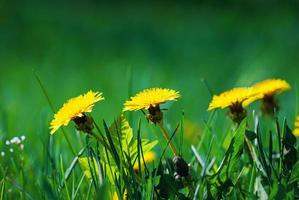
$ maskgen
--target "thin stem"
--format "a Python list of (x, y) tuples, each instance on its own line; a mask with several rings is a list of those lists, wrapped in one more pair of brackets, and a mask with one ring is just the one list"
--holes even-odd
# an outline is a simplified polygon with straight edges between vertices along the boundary
[(167, 131), (164, 127), (161, 121), (159, 124), (158, 122), (160, 129), (161, 127), (161, 130), (166, 140), (169, 144), (172, 151), (175, 156), (179, 155), (178, 154), (176, 149), (174, 145), (171, 140)]

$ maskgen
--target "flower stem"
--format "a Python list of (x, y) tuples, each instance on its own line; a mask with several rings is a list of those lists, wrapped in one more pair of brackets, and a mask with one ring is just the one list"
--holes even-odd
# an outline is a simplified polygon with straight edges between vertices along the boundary
[(164, 127), (161, 121), (160, 123), (158, 123), (161, 130), (166, 140), (169, 144), (172, 151), (175, 156), (179, 155), (178, 154), (176, 149), (174, 145), (171, 140), (167, 131)]

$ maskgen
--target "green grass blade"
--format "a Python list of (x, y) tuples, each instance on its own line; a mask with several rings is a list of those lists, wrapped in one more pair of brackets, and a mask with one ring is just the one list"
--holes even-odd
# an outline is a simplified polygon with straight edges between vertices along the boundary
[(3, 178), (1, 182), (2, 182), (1, 187), (1, 189), (0, 200), (3, 200), (4, 198), (5, 184), (5, 179)]
[(64, 169), (62, 156), (60, 156), (60, 169), (61, 173), (63, 176), (64, 187), (66, 192), (67, 198), (68, 200), (72, 200), (71, 199), (67, 183), (67, 179), (66, 181), (65, 176)]
[[(44, 95), (45, 96), (48, 103), (53, 113), (55, 113), (55, 110), (51, 100), (50, 99), (50, 98), (40, 78), (36, 72), (37, 71), (33, 71), (35, 77), (40, 87), (41, 88)], [(61, 129), (70, 149), (72, 151), (73, 155), (76, 155), (75, 151), (68, 137), (63, 128), (61, 128)], [(49, 137), (53, 137), (50, 135), (49, 133)]]

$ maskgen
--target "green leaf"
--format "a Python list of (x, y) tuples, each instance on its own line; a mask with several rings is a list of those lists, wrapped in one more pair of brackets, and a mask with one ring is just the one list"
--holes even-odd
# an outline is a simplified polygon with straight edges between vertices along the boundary
[(261, 182), (261, 177), (259, 176), (257, 176), (255, 180), (254, 191), (254, 192), (258, 197), (258, 199), (268, 199), (268, 197), (267, 193), (264, 188)]
[(283, 140), (284, 147), (288, 150), (296, 145), (296, 138), (293, 134), (291, 129), (290, 129), (286, 123), (285, 124), (285, 134)]
[(124, 151), (128, 152), (128, 148), (132, 140), (133, 136), (133, 131), (128, 122), (122, 114), (110, 127), (109, 129), (113, 142), (116, 146), (117, 150), (120, 151), (124, 150)]
[[(130, 160), (135, 160), (137, 155), (138, 155), (138, 144), (137, 140), (132, 141), (133, 137), (133, 131), (128, 122), (122, 114), (111, 126), (109, 129), (111, 136), (111, 137), (119, 155), (125, 154), (130, 156)], [(144, 154), (150, 151), (158, 142), (157, 140), (153, 141), (147, 140), (149, 139), (141, 139), (141, 143), (142, 149)]]
[[(263, 169), (265, 172), (268, 179), (269, 181), (271, 178), (271, 169), (268, 164), (266, 160), (266, 155), (262, 140), (261, 132), (260, 131), (260, 127), (258, 123), (257, 128), (257, 142), (258, 146), (257, 144), (260, 159), (260, 163), (262, 164)], [(259, 165), (258, 161), (256, 160), (257, 167)]]
[[(141, 143), (143, 154), (145, 154), (152, 150), (157, 144), (158, 142), (158, 140), (151, 141), (147, 139), (143, 139), (142, 138)], [(138, 143), (136, 139), (130, 147), (130, 156), (133, 161), (136, 157), (138, 153), (137, 154), (138, 150)]]
[(235, 141), (233, 142), (232, 140), (233, 146), (233, 148), (231, 153), (231, 157), (229, 163), (229, 168), (228, 170), (230, 175), (238, 171), (239, 166), (240, 162), (240, 158), (243, 152), (244, 139), (245, 135), (246, 125), (246, 118), (240, 125), (238, 129), (236, 131), (233, 140)]
[(230, 129), (224, 134), (226, 134), (222, 144), (223, 149), (228, 149), (231, 143), (231, 142), (233, 135), (232, 131)]
[(157, 188), (159, 192), (159, 194), (162, 198), (169, 199), (170, 197), (175, 195), (179, 188), (177, 183), (172, 175), (166, 174), (165, 174), (161, 176), (159, 183), (157, 186)]
[(213, 196), (216, 198), (223, 196), (221, 195), (230, 192), (233, 185), (233, 183), (235, 183), (238, 178), (239, 173), (240, 169), (240, 161), (243, 151), (244, 142), (246, 126), (246, 119), (243, 120), (243, 121), (235, 132), (234, 136), (232, 139), (228, 149), (225, 154), (225, 156), (221, 164), (215, 174), (208, 178), (211, 185), (208, 192)]
[[(122, 164), (126, 166), (125, 169), (134, 164), (138, 155), (138, 144), (137, 140), (133, 140), (133, 131), (125, 117), (122, 114), (109, 128), (106, 132), (109, 144), (114, 146), (112, 147), (113, 156), (109, 151), (107, 156), (104, 156), (102, 164), (106, 170), (106, 175), (111, 182), (114, 182), (114, 178), (120, 174), (118, 167), (117, 162), (115, 162), (115, 158), (119, 158)], [(152, 148), (159, 142), (156, 140), (152, 141), (145, 139), (141, 139), (141, 144), (143, 152), (143, 155), (148, 152), (152, 150)]]
[[(98, 175), (99, 171), (98, 173), (98, 168), (96, 166), (96, 160), (94, 157), (92, 162), (91, 159), (92, 158), (87, 157), (82, 157), (78, 159), (79, 164), (83, 171), (86, 178), (91, 179), (92, 179), (92, 176), (91, 171), (89, 166), (89, 162), (92, 165), (93, 164), (92, 168), (95, 169), (96, 174)], [(90, 159), (90, 161), (87, 160)]]
[(288, 150), (284, 149), (283, 162), (284, 166), (287, 170), (291, 170), (295, 164), (297, 160), (297, 152), (295, 148), (296, 147), (292, 147)]
[(252, 141), (257, 138), (257, 136), (255, 132), (248, 130), (247, 129), (245, 133), (247, 138), (251, 141)]
[[(118, 149), (115, 143), (113, 142), (112, 135), (105, 121), (103, 121), (103, 123), (105, 131), (108, 141), (109, 144), (111, 149), (111, 155), (109, 153), (109, 156), (112, 156), (112, 157), (115, 162), (115, 163), (119, 169), (121, 167), (120, 164), (120, 159), (119, 155), (122, 155), (122, 153), (120, 150), (118, 153), (117, 149)], [(111, 161), (113, 160), (111, 159), (110, 159)]]
[(299, 161), (297, 161), (292, 170), (291, 175), (289, 180), (289, 184), (291, 184), (299, 181)]

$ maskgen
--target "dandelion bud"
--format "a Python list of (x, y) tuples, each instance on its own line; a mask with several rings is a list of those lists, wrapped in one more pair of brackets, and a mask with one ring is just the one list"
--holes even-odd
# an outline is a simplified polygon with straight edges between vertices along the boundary
[(181, 157), (179, 156), (175, 156), (173, 159), (175, 173), (176, 172), (179, 176), (184, 177), (185, 177), (189, 175), (189, 167), (185, 160)]

